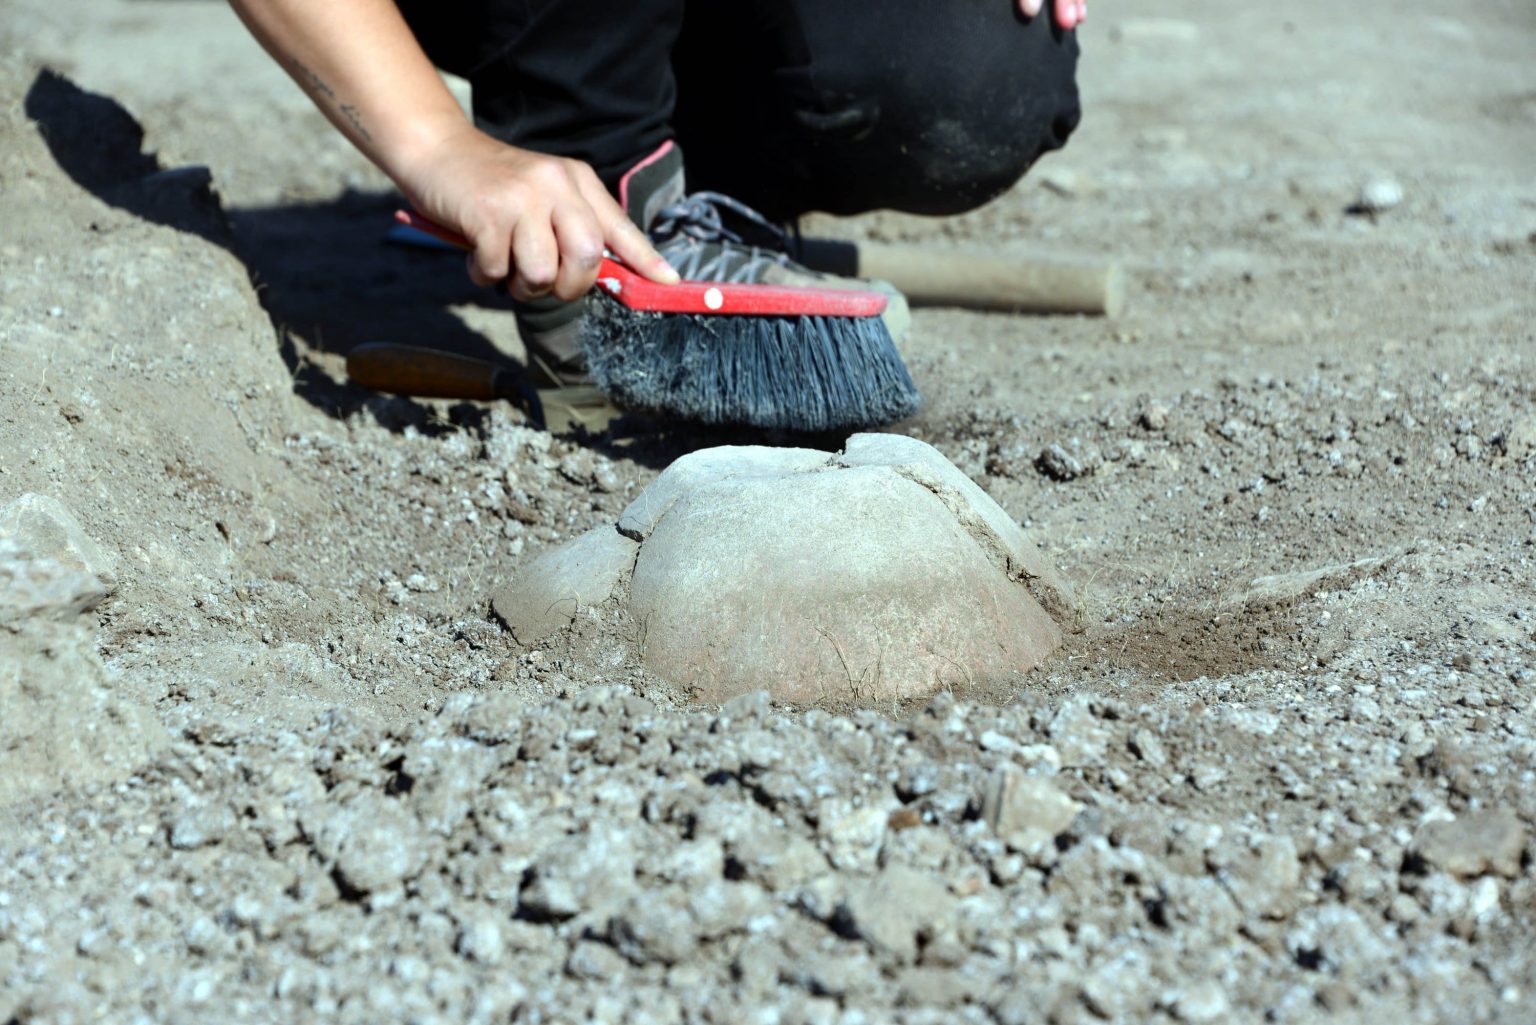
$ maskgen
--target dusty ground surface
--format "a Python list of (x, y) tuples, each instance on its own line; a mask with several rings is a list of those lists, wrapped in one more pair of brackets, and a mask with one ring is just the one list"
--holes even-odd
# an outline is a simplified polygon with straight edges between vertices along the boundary
[[(378, 244), (392, 200), (215, 3), (7, 0), (0, 4), (0, 505), (31, 491), (59, 499), (101, 546), (116, 586), (0, 546), (0, 1021), (713, 1021), (718, 1022), (1529, 1021), (1536, 1017), (1536, 885), (1528, 836), (1536, 818), (1536, 548), (1536, 179), (1536, 21), (1528, 4), (1163, 3), (1153, 21), (1101, 3), (1083, 34), (1086, 121), (1072, 144), (995, 205), (949, 223), (877, 216), (839, 230), (960, 244), (1115, 255), (1133, 271), (1134, 303), (1119, 321), (919, 311), (908, 357), (931, 405), (905, 429), (942, 449), (1024, 522), (1081, 590), (1080, 629), (1057, 660), (1026, 678), (983, 680), (921, 708), (697, 708), (634, 669), (621, 646), (520, 650), (490, 616), (489, 590), (532, 552), (601, 521), (677, 454), (721, 440), (643, 423), (599, 439), (550, 438), (509, 409), (388, 400), (344, 384), (339, 354), (377, 337), (516, 354), (506, 317), (438, 258)], [(1375, 216), (1346, 213), (1366, 179), (1398, 181), (1404, 202)], [(223, 211), (192, 175), (155, 173), (206, 164)]]

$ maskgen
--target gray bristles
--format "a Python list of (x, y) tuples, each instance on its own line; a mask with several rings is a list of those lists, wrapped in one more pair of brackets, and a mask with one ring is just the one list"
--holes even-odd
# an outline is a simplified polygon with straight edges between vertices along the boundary
[(605, 298), (588, 301), (580, 339), (593, 382), (622, 407), (707, 423), (809, 432), (842, 430), (888, 424), (914, 414), (922, 400), (881, 318), (730, 316), (705, 316), (635, 312)]

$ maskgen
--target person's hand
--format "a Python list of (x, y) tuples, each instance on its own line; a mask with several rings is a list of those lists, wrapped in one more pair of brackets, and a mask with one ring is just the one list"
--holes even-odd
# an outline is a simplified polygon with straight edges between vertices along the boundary
[(421, 214), (463, 236), (473, 247), (468, 259), (469, 276), (480, 286), (504, 282), (514, 298), (524, 301), (551, 294), (563, 300), (578, 299), (593, 286), (605, 247), (639, 274), (663, 284), (677, 283), (678, 275), (610, 195), (590, 167), (579, 161), (547, 156), (507, 145), (467, 125), (419, 153), (399, 178), (408, 198)]
[[(1083, 23), (1086, 18), (1086, 0), (1050, 0), (1055, 20), (1061, 28), (1070, 30)], [(1020, 12), (1027, 18), (1032, 18), (1039, 14), (1046, 0), (1017, 0)]]

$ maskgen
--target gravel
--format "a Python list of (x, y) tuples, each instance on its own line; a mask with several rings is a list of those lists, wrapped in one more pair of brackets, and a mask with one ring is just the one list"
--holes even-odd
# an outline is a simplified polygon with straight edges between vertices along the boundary
[[(1032, 187), (944, 223), (879, 215), (855, 226), (865, 236), (947, 245), (1096, 246), (1135, 270), (1136, 298), (1117, 322), (918, 310), (909, 359), (933, 406), (904, 426), (982, 488), (1035, 537), (1075, 590), (1052, 589), (1065, 647), (1032, 674), (963, 681), (922, 701), (784, 706), (760, 691), (701, 705), (638, 665), (601, 617), (574, 619), (572, 643), (526, 644), (497, 623), (489, 596), (544, 551), (621, 517), (662, 468), (696, 448), (776, 439), (704, 436), (644, 422), (602, 438), (550, 437), (510, 408), (388, 399), (345, 384), (338, 353), (369, 335), (500, 345), (506, 310), (460, 283), (460, 268), (378, 245), (394, 204), (216, 5), (119, 3), (108, 18), (78, 0), (15, 0), (0, 27), (14, 52), (76, 69), (96, 97), (14, 62), (0, 63), (0, 343), (0, 505), (30, 493), (53, 499), (113, 566), (69, 565), (0, 538), (0, 1022), (564, 1022), (935, 1023), (1528, 1021), (1535, 985), (1533, 520), (1529, 169), (1516, 159), (1530, 104), (1506, 86), (1529, 62), (1530, 32), (1514, 21), (1489, 34), (1437, 6), (1339, 11), (1302, 0), (1294, 18), (1330, 28), (1273, 60), (1273, 13), (1250, 4), (1166, 11), (1224, 43), (1182, 63), (1136, 38), (1083, 35), (1091, 111), (1070, 151), (1095, 189), (1071, 203)], [(1366, 167), (1401, 167), (1408, 143), (1458, 160), (1415, 165), (1412, 197), (1375, 222), (1338, 213)], [(164, 164), (208, 162), (238, 231), (221, 221), (195, 173), (156, 179), (136, 124), (106, 94), (139, 113)], [(1054, 445), (1085, 472), (1053, 478), (1035, 464)], [(83, 137), (100, 151), (66, 170), (52, 149)], [(1006, 542), (991, 553), (1018, 579), (1042, 579)], [(52, 102), (79, 115), (38, 134)]]

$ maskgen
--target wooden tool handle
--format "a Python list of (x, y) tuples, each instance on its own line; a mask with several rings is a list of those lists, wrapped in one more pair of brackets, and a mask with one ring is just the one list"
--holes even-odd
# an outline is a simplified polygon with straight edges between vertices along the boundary
[(914, 245), (871, 243), (854, 244), (820, 239), (808, 239), (801, 242), (800, 260), (814, 269), (890, 281), (915, 305), (947, 305), (981, 309), (1119, 316), (1125, 300), (1124, 278), (1118, 264), (1026, 256), (1003, 256)]
[(350, 378), (362, 386), (389, 393), (419, 397), (475, 400), (516, 399), (521, 395), (515, 372), (490, 361), (419, 347), (377, 341), (356, 346), (347, 354), (347, 371)]

